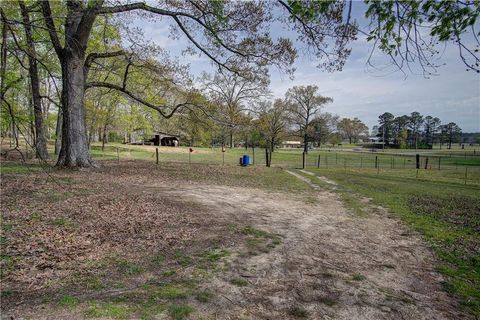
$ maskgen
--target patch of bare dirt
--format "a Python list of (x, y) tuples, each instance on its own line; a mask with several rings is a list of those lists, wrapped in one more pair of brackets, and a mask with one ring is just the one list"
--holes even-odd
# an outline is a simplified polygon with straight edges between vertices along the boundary
[[(304, 309), (311, 319), (455, 319), (461, 316), (455, 309), (455, 304), (442, 290), (440, 285), (442, 278), (434, 269), (435, 260), (429, 250), (425, 248), (419, 236), (407, 230), (401, 223), (384, 212), (364, 218), (355, 217), (348, 213), (334, 194), (318, 191), (318, 204), (304, 204), (302, 197), (280, 193), (267, 193), (260, 190), (215, 186), (182, 187), (171, 193), (189, 197), (211, 208), (227, 221), (247, 222), (263, 230), (282, 235), (283, 240), (281, 246), (261, 255), (235, 258), (233, 269), (217, 276), (208, 287), (224, 298), (215, 303), (217, 315), (224, 319), (281, 319), (295, 317), (288, 315), (295, 306)], [(245, 278), (250, 285), (244, 287), (233, 286), (228, 280), (239, 276)]]

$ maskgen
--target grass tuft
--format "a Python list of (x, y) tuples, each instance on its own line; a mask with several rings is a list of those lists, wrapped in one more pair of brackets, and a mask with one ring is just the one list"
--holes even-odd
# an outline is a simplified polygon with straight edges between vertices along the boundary
[(168, 307), (168, 312), (169, 314), (173, 320), (182, 320), (187, 318), (194, 310), (191, 306), (184, 304), (173, 304)]
[(299, 318), (307, 318), (308, 316), (308, 311), (302, 307), (300, 306), (294, 306), (288, 309), (288, 314), (294, 317)]
[(231, 283), (234, 285), (241, 287), (247, 286), (248, 285), (248, 281), (242, 278), (234, 278), (230, 280), (230, 284)]

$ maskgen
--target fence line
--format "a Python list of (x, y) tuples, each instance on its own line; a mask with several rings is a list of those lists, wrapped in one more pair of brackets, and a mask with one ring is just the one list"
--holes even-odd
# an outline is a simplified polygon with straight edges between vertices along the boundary
[[(255, 158), (253, 166), (267, 166), (266, 159), (273, 167), (302, 168), (304, 164), (306, 169), (348, 169), (361, 170), (367, 172), (372, 169), (381, 174), (390, 170), (400, 171), (417, 170), (417, 154), (392, 154), (357, 152), (338, 152), (322, 150), (314, 150), (304, 155), (300, 152), (277, 150), (273, 153), (267, 152), (263, 153), (259, 148), (244, 150), (236, 149), (223, 152), (219, 149), (214, 151), (202, 149), (196, 150), (191, 154), (187, 149), (179, 149), (180, 152), (163, 152), (157, 148), (148, 150), (118, 146), (106, 146), (103, 152), (100, 146), (92, 146), (92, 154), (95, 158), (119, 161), (141, 159), (157, 163), (168, 162), (216, 165), (239, 165), (238, 158), (243, 154), (248, 154)], [(448, 175), (461, 176), (461, 180), (478, 182), (480, 178), (480, 167), (476, 161), (463, 157), (451, 157), (443, 155), (439, 156), (429, 155), (418, 155), (418, 165), (419, 173), (431, 171), (445, 171)]]

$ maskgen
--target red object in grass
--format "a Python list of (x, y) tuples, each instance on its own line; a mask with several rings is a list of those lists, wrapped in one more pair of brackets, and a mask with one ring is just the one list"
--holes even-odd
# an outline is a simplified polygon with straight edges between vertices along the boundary
[(189, 148), (189, 152), (192, 153), (194, 150), (191, 148)]

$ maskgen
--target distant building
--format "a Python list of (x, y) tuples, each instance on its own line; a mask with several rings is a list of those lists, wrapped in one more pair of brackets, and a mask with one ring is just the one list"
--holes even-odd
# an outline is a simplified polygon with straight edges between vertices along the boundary
[(146, 135), (144, 129), (137, 129), (132, 132), (130, 136), (130, 144), (141, 145), (169, 146), (175, 147), (179, 146), (179, 142), (180, 136), (172, 134), (161, 132), (156, 132), (152, 135)]
[(282, 148), (301, 148), (303, 147), (303, 143), (300, 141), (285, 141), (283, 142), (282, 143)]

